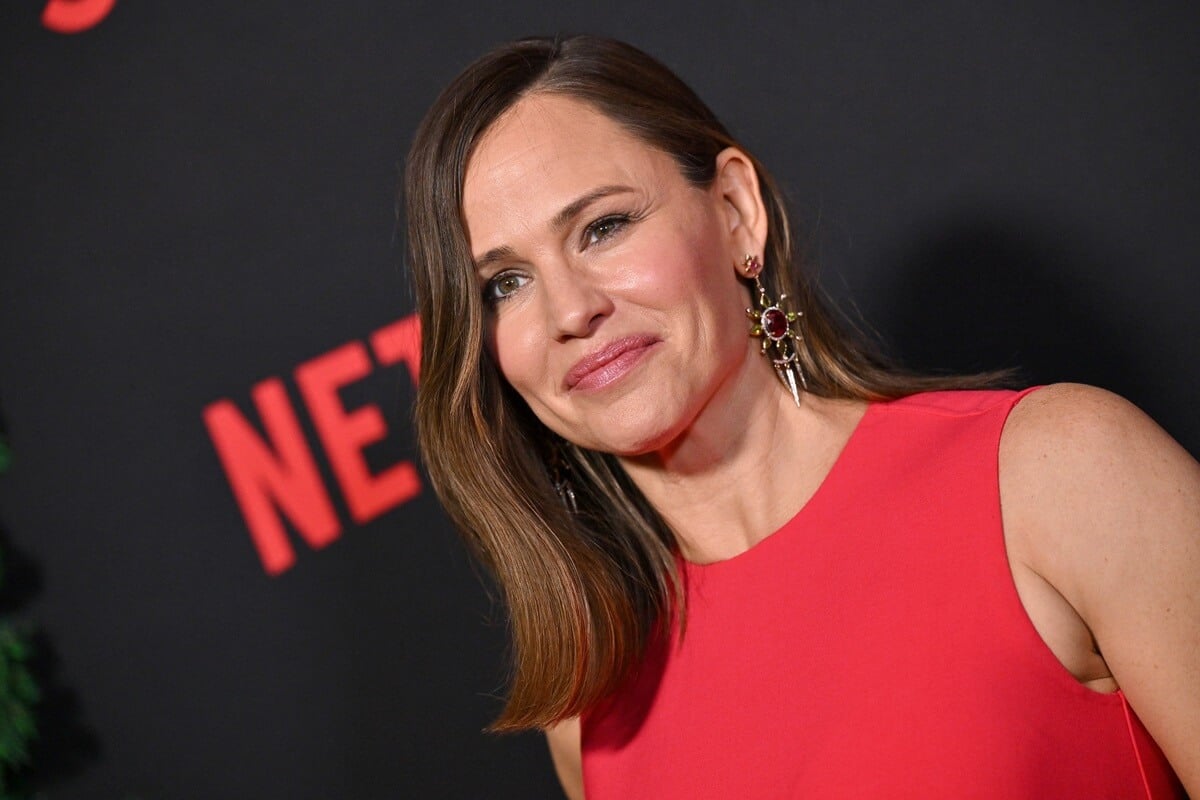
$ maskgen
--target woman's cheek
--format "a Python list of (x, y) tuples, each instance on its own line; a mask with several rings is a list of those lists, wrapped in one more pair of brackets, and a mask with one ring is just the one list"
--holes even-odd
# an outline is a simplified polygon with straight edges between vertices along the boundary
[(546, 385), (549, 370), (546, 344), (543, 335), (531, 320), (522, 318), (529, 316), (514, 313), (496, 325), (494, 339), (494, 356), (504, 379), (531, 405), (535, 403), (538, 387)]

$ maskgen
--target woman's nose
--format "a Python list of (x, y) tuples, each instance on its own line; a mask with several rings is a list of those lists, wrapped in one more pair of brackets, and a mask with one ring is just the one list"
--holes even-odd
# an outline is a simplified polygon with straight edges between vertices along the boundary
[(584, 272), (570, 269), (555, 269), (542, 273), (543, 301), (545, 305), (548, 328), (553, 338), (560, 340), (582, 337), (591, 333), (598, 322), (612, 312), (612, 304), (610, 296)]

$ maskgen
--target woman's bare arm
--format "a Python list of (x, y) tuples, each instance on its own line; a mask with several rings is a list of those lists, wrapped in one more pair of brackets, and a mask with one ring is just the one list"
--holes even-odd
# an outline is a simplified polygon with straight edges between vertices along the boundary
[(584, 800), (584, 794), (581, 764), (581, 736), (579, 718), (575, 717), (566, 720), (545, 731), (553, 764), (568, 800)]
[(1114, 678), (1192, 796), (1200, 796), (1200, 600), (1200, 464), (1136, 407), (1116, 396), (1091, 387), (1063, 384), (1035, 391), (1013, 410), (1002, 439), (1001, 458), (1006, 535), (1013, 535), (1030, 568), (1051, 584), (1078, 612), (1091, 631)]

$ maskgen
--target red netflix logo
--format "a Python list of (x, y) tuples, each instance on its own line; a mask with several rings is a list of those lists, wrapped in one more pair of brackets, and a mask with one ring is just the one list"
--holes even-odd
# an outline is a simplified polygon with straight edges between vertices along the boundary
[[(310, 547), (318, 550), (341, 536), (341, 525), (280, 377), (270, 377), (256, 384), (250, 392), (267, 438), (263, 439), (230, 399), (219, 399), (203, 409), (204, 420), (266, 573), (276, 576), (293, 566), (296, 556), (280, 515), (284, 514)], [(371, 474), (362, 452), (365, 447), (386, 438), (387, 428), (379, 407), (368, 404), (349, 411), (344, 408), (337, 391), (368, 376), (375, 369), (365, 343), (353, 341), (298, 365), (294, 378), (343, 495), (353, 522), (361, 525), (415, 497), (421, 489), (416, 467), (409, 461), (400, 461), (378, 474)], [(369, 336), (370, 351), (380, 366), (405, 365), (415, 385), (419, 377), (420, 336), (416, 316), (407, 316)]]

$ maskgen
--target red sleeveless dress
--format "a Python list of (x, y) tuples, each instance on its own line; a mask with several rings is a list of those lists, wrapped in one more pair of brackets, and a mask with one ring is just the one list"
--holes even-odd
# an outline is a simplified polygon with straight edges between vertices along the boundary
[(1077, 683), (1040, 639), (1016, 594), (1005, 550), (999, 505), (997, 455), (1003, 422), (1021, 394), (1003, 391), (930, 393), (869, 407), (819, 491), (786, 526), (741, 555), (706, 566), (683, 564), (688, 606), (687, 634), (653, 645), (637, 674), (620, 693), (583, 716), (583, 779), (588, 800), (733, 798), (952, 798), (1068, 800), (1184, 797), (1168, 764), (1121, 694), (1099, 694)]

